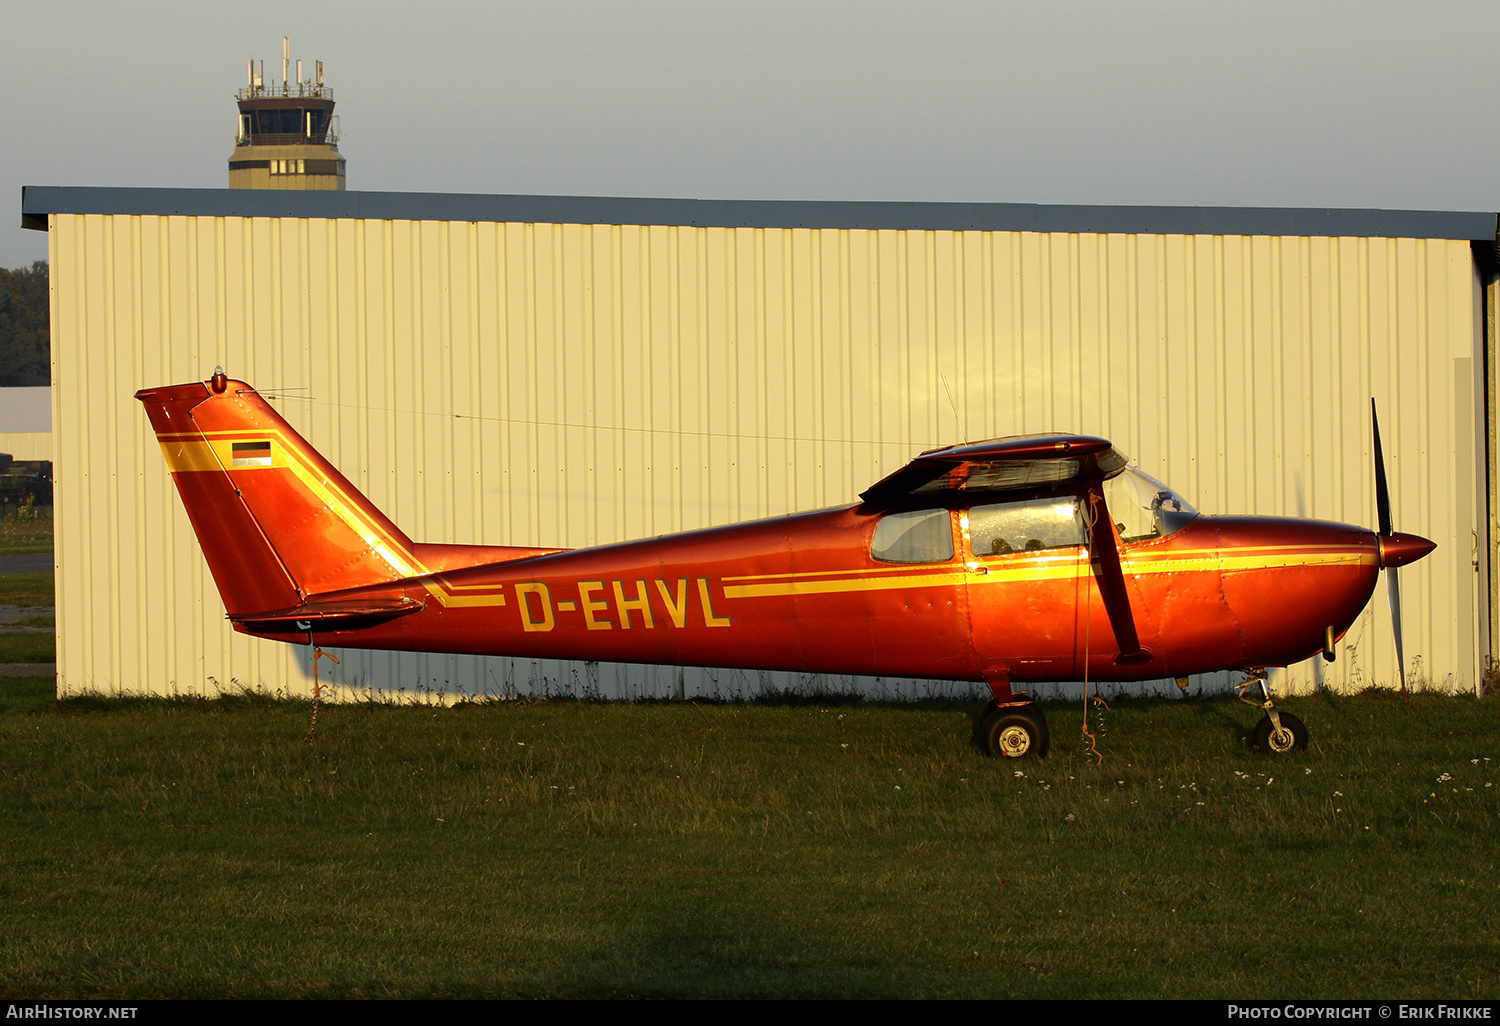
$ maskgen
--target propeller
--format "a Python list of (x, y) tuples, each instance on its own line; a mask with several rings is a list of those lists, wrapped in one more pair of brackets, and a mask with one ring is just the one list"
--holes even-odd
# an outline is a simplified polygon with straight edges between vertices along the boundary
[(1417, 536), (1394, 533), (1392, 526), (1389, 492), (1380, 437), (1375, 401), (1372, 396), (1371, 407), (1374, 448), (1376, 498), (1379, 528), (1378, 545), (1379, 566), (1386, 571), (1387, 588), (1401, 683), (1403, 702), (1407, 699), (1399, 585), (1396, 568), (1421, 558), (1436, 548), (1435, 542)]

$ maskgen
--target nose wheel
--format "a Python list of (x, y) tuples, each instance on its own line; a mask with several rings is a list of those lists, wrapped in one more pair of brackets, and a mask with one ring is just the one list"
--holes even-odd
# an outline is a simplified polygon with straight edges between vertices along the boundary
[(1050, 742), (1046, 721), (1040, 709), (1032, 702), (1022, 704), (991, 707), (981, 724), (979, 734), (980, 747), (990, 758), (1015, 759), (1045, 756)]
[(1269, 715), (1261, 719), (1253, 731), (1251, 745), (1254, 750), (1282, 754), (1295, 750), (1305, 750), (1308, 742), (1308, 734), (1305, 724), (1298, 718), (1288, 713), (1278, 711), (1277, 716), (1279, 723), (1274, 723)]
[[(1307, 748), (1309, 736), (1306, 726), (1299, 718), (1275, 708), (1266, 683), (1266, 671), (1262, 669), (1247, 670), (1247, 679), (1238, 686), (1238, 699), (1251, 706), (1265, 710), (1266, 714), (1257, 724), (1252, 733), (1251, 746), (1253, 750), (1282, 754)], [(1261, 695), (1260, 702), (1246, 696), (1246, 692), (1257, 684)]]

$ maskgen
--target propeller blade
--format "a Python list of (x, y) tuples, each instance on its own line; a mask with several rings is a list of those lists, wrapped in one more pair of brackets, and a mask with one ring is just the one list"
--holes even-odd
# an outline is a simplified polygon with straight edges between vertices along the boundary
[(1399, 583), (1396, 567), (1420, 558), (1435, 548), (1434, 544), (1426, 539), (1393, 533), (1390, 498), (1379, 431), (1375, 399), (1371, 397), (1371, 408), (1374, 451), (1377, 512), (1379, 521), (1379, 540), (1380, 562), (1387, 578), (1388, 595), (1400, 678), (1400, 689), (1404, 702), (1407, 697)]
[(1392, 527), (1389, 494), (1378, 425), (1375, 400), (1372, 396), (1371, 402), (1372, 422), (1374, 444), (1375, 477), (1377, 509), (1379, 524), (1379, 535), (1384, 536), (1392, 535)]
[(1389, 601), (1401, 681), (1401, 693), (1404, 701), (1407, 696), (1405, 677), (1405, 665), (1403, 647), (1400, 595), (1398, 577), (1395, 568), (1388, 568), (1385, 572), (1387, 577)]

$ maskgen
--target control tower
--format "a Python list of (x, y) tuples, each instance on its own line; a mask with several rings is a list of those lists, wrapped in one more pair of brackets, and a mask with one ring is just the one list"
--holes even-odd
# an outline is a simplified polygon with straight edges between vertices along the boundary
[(296, 61), (297, 82), (289, 81), (289, 40), (283, 37), (282, 83), (264, 84), (264, 62), (250, 61), (247, 87), (237, 94), (239, 111), (236, 146), (229, 160), (229, 188), (255, 189), (345, 190), (345, 162), (336, 147), (339, 135), (333, 116), (333, 91), (324, 84), (322, 61), (316, 61), (315, 79), (303, 79), (302, 60)]

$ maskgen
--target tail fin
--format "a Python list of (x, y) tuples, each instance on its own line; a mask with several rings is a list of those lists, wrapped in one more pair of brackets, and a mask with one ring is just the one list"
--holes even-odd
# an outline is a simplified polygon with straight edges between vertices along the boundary
[(308, 596), (424, 575), (430, 571), (416, 555), (413, 543), (324, 459), (250, 386), (217, 373), (210, 381), (142, 390), (135, 394), (145, 408), (231, 619), (300, 607)]

